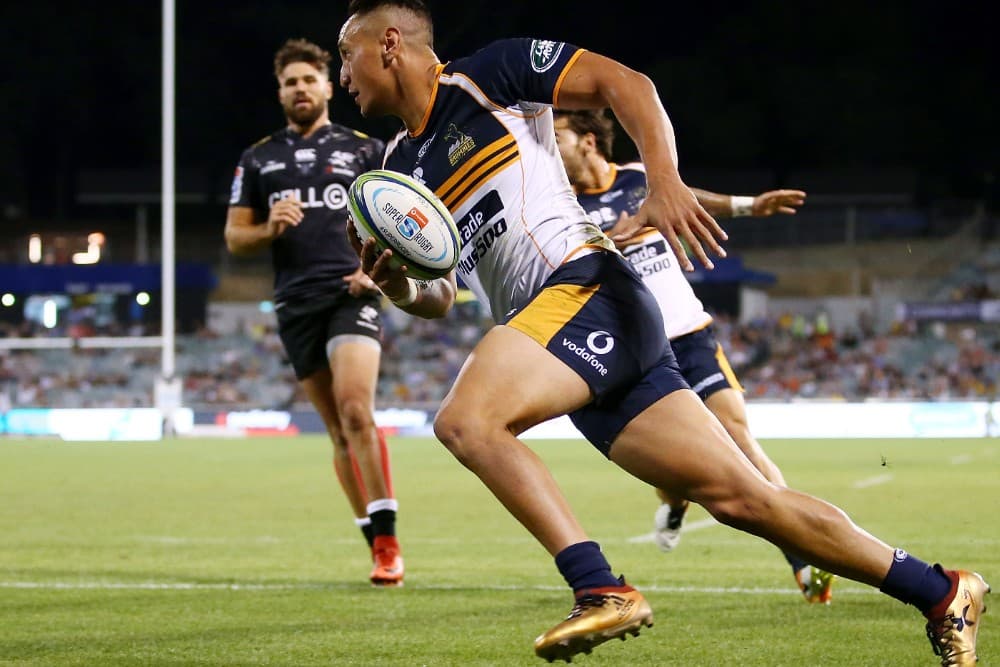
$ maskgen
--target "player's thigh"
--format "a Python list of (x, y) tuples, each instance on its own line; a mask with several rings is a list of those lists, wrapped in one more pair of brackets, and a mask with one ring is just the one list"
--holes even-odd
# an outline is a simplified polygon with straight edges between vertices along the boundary
[(628, 423), (615, 440), (610, 450), (611, 460), (632, 474), (656, 487), (667, 488), (695, 501), (703, 503), (728, 499), (759, 490), (766, 481), (739, 449), (720, 422), (707, 408), (698, 396), (689, 390), (677, 390), (655, 402)]
[(308, 376), (299, 380), (299, 384), (331, 434), (339, 433), (340, 427), (332, 389), (332, 375), (329, 367), (321, 367)]
[(501, 325), (492, 328), (469, 355), (448, 395), (444, 399), (437, 420), (441, 425), (474, 423), (486, 427), (508, 428), (516, 433), (556, 416), (566, 414), (590, 401), (590, 390), (586, 382), (565, 364), (529, 336), (514, 328)]
[(377, 382), (381, 353), (381, 344), (371, 337), (353, 334), (337, 335), (328, 342), (329, 363), (333, 378), (333, 395), (338, 403), (349, 400), (363, 401), (368, 406), (373, 405)]

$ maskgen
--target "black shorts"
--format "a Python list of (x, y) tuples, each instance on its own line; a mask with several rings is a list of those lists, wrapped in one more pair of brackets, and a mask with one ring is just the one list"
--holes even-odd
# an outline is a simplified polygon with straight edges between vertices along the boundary
[(278, 333), (298, 380), (303, 380), (328, 365), (327, 343), (335, 337), (343, 335), (361, 335), (381, 343), (382, 331), (380, 312), (380, 298), (376, 295), (353, 297), (346, 290), (320, 302), (312, 301), (283, 302), (277, 309)]
[(630, 265), (619, 254), (600, 251), (569, 262), (559, 267), (530, 302), (506, 323), (530, 336), (577, 373), (590, 387), (594, 401), (569, 415), (574, 424), (591, 443), (607, 457), (614, 440), (630, 421), (654, 402), (674, 391), (688, 387), (675, 360), (664, 331), (662, 316), (653, 296)]
[(711, 325), (701, 329), (675, 338), (670, 342), (682, 373), (693, 390), (704, 400), (719, 390), (731, 388), (742, 392), (743, 390), (725, 355), (721, 345), (716, 339)]

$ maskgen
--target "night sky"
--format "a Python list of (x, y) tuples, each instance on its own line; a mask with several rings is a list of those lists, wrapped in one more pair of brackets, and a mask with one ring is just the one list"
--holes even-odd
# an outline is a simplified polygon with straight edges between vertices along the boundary
[[(906, 167), (918, 172), (921, 192), (928, 197), (977, 197), (996, 190), (989, 180), (1000, 162), (996, 123), (1000, 109), (995, 26), (979, 3), (886, 3), (758, 1), (733, 4), (709, 0), (691, 3), (546, 1), (494, 2), (430, 2), (435, 15), (437, 52), (442, 61), (461, 56), (498, 37), (523, 36), (568, 41), (618, 59), (652, 77), (675, 124), (683, 169), (765, 169), (777, 174), (817, 168)], [(83, 214), (74, 199), (81, 170), (157, 168), (160, 150), (160, 4), (155, 0), (97, 3), (38, 2), (2, 3), (0, 24), (4, 25), (0, 157), (0, 211), (10, 224), (30, 218), (69, 221)], [(225, 183), (244, 147), (283, 125), (272, 69), (273, 53), (287, 37), (307, 37), (335, 52), (337, 32), (345, 16), (347, 2), (225, 2), (177, 0), (177, 166), (207, 172), (210, 190)], [(334, 119), (386, 138), (396, 128), (394, 120), (362, 120), (344, 94), (334, 96)]]

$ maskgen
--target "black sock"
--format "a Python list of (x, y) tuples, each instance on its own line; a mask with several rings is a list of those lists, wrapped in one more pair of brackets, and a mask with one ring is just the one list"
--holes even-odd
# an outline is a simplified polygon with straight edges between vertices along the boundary
[(620, 581), (613, 576), (610, 566), (597, 543), (592, 541), (586, 541), (569, 546), (556, 555), (555, 562), (557, 567), (570, 587), (576, 592), (588, 589), (622, 585)]
[(360, 526), (360, 529), (370, 549), (373, 545), (374, 539), (374, 531), (371, 523), (370, 522)]
[(387, 509), (383, 509), (371, 513), (369, 516), (371, 520), (371, 526), (373, 535), (382, 535), (395, 536), (396, 511)]
[(881, 591), (905, 603), (915, 606), (922, 612), (926, 612), (940, 602), (951, 590), (951, 580), (945, 575), (940, 566), (932, 566), (910, 555), (902, 549), (896, 549), (889, 572), (880, 587)]

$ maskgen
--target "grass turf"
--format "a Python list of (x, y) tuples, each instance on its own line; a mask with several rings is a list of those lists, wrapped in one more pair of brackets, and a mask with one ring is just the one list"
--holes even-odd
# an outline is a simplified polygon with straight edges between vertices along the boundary
[[(158, 443), (66, 443), (37, 440), (0, 441), (0, 665), (545, 665), (533, 655), (531, 640), (566, 615), (572, 600), (547, 553), (506, 513), (478, 481), (431, 439), (393, 439), (391, 443), (407, 577), (404, 589), (376, 590), (368, 585), (369, 556), (331, 471), (329, 445), (320, 438), (173, 441)], [(656, 499), (651, 490), (618, 469), (581, 441), (538, 441), (531, 444), (553, 471), (590, 535), (601, 543), (613, 566), (648, 596), (657, 622), (638, 639), (606, 644), (574, 662), (592, 665), (935, 665), (918, 613), (860, 584), (839, 580), (831, 607), (808, 606), (795, 591), (789, 569), (776, 549), (761, 540), (712, 523), (698, 507), (689, 512), (688, 531), (676, 552), (662, 555), (648, 539)], [(978, 570), (997, 586), (1000, 574), (1000, 441), (984, 440), (774, 441), (763, 443), (792, 485), (842, 506), (866, 530), (929, 561)], [(1000, 621), (987, 614), (978, 647), (983, 663), (1000, 660)]]

